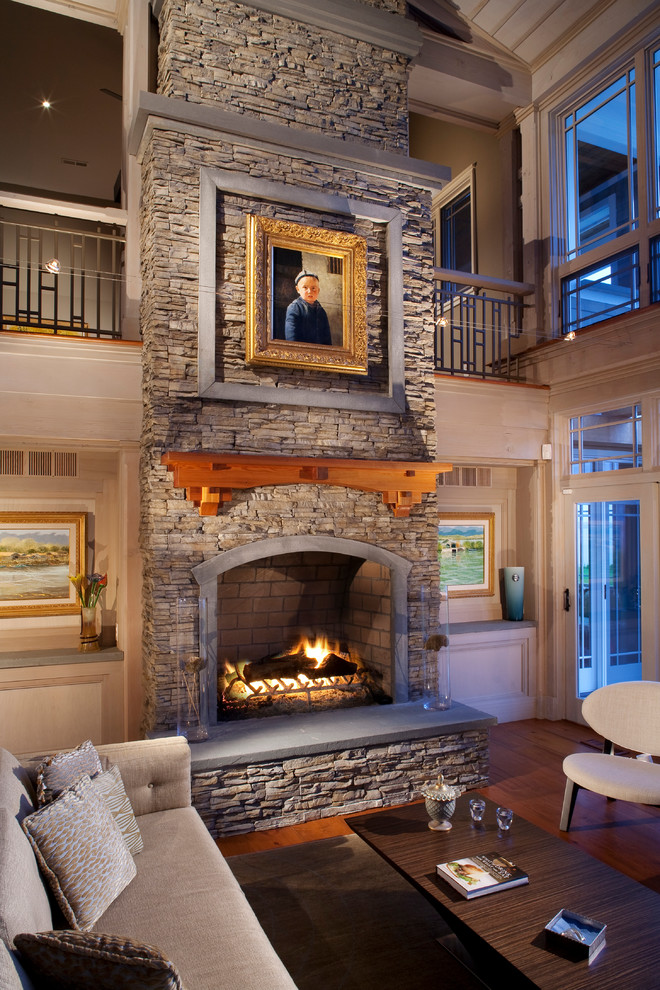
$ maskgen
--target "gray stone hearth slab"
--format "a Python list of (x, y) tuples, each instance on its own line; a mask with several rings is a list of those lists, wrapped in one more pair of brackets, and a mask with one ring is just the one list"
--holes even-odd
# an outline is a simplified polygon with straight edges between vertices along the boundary
[(199, 773), (225, 767), (245, 765), (265, 760), (306, 756), (353, 747), (366, 747), (405, 740), (424, 739), (473, 730), (484, 730), (498, 721), (496, 717), (454, 701), (449, 710), (439, 711), (426, 710), (420, 701), (401, 704), (363, 707), (289, 716), (278, 716), (222, 723), (212, 727), (208, 741), (192, 743), (192, 770)]

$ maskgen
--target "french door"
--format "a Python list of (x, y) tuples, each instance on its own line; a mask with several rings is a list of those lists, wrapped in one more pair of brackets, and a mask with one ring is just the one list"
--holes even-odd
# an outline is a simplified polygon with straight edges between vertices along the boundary
[(643, 541), (642, 532), (649, 532), (651, 506), (643, 485), (581, 487), (570, 494), (567, 507), (567, 572), (564, 605), (566, 624), (566, 718), (579, 720), (582, 699), (602, 685), (623, 681), (656, 678), (654, 661), (644, 665), (642, 645), (645, 614), (643, 587), (653, 588), (652, 540)]

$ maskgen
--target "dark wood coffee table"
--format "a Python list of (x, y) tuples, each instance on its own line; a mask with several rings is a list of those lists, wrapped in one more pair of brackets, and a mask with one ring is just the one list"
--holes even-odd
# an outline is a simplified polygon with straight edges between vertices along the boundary
[[(652, 990), (660, 988), (660, 895), (587, 855), (571, 844), (547, 833), (516, 815), (509, 834), (499, 834), (495, 820), (495, 805), (488, 800), (483, 826), (472, 825), (467, 804), (474, 792), (459, 798), (451, 832), (430, 831), (424, 803), (347, 818), (347, 824), (434, 905), (473, 959), (476, 973), (494, 988), (546, 988), (550, 990)], [(496, 849), (529, 873), (530, 884), (490, 894), (468, 901), (435, 874), (436, 863)], [(545, 926), (562, 907), (607, 924), (606, 946), (592, 961), (568, 959), (551, 951), (546, 944)]]

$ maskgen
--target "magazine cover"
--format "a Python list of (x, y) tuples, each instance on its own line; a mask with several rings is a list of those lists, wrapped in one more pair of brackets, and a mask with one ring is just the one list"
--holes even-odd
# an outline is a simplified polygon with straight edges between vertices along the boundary
[(529, 878), (525, 872), (496, 852), (450, 861), (436, 866), (437, 873), (468, 898), (527, 883)]

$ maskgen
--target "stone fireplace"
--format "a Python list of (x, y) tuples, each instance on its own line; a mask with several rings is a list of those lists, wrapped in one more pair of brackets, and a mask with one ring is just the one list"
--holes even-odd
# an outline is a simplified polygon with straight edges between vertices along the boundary
[[(408, 701), (407, 585), (410, 563), (404, 558), (367, 543), (333, 537), (303, 536), (284, 539), (260, 540), (217, 556), (193, 569), (202, 593), (209, 603), (211, 679), (217, 686), (217, 717), (219, 721), (238, 716), (262, 715), (369, 704)], [(290, 650), (299, 651), (302, 639), (313, 643), (327, 641), (330, 657), (344, 660), (344, 666), (332, 658), (317, 679), (308, 667), (303, 681), (295, 686), (292, 662), (281, 656)], [(254, 679), (258, 678), (260, 663), (266, 671), (265, 682), (256, 689), (247, 687), (250, 677), (242, 675), (247, 663)], [(278, 664), (284, 681), (278, 684)], [(333, 686), (327, 683), (329, 676), (337, 679)]]
[[(341, 740), (364, 739), (350, 719), (374, 726), (386, 710), (406, 716), (396, 729), (379, 728), (378, 741), (399, 738), (416, 758), (413, 782), (431, 774), (428, 753), (452, 752), (453, 778), (477, 783), (485, 778), (487, 747), (483, 724), (464, 713), (454, 724), (406, 714), (421, 696), (424, 655), (419, 591), (438, 581), (435, 477), (448, 466), (435, 464), (432, 196), (450, 176), (449, 170), (407, 157), (406, 67), (421, 45), (421, 31), (405, 17), (405, 0), (361, 0), (317, 10), (300, 0), (255, 0), (250, 5), (230, 0), (164, 0), (154, 6), (160, 30), (157, 93), (143, 94), (130, 145), (142, 169), (141, 239), (144, 394), (141, 509), (144, 574), (145, 732), (172, 732), (176, 725), (177, 668), (173, 617), (177, 598), (202, 594), (208, 600), (214, 694), (211, 718), (225, 755), (198, 749), (192, 788), (211, 828), (218, 832), (221, 809), (264, 773), (298, 777), (298, 768), (255, 770), (246, 753), (263, 762), (265, 734), (274, 732), (283, 719), (216, 720), (230, 665), (253, 663), (289, 648), (301, 633), (326, 631), (338, 654), (357, 655), (389, 703), (299, 716), (324, 726), (327, 715), (336, 719), (335, 742), (321, 742), (326, 754), (344, 752)], [(246, 340), (255, 308), (250, 232), (255, 217), (320, 232), (325, 239), (358, 237), (365, 247), (365, 269), (351, 291), (363, 292), (366, 367), (358, 372), (335, 363), (250, 361)], [(257, 789), (260, 821), (284, 823), (289, 812)], [(271, 752), (299, 754), (297, 746), (276, 738)], [(260, 827), (247, 809), (231, 828)], [(381, 763), (384, 781), (398, 755), (387, 752)], [(402, 793), (381, 783), (380, 803)], [(425, 467), (434, 479), (417, 485)], [(310, 773), (320, 773), (307, 752)], [(242, 467), (252, 457), (249, 480)]]

